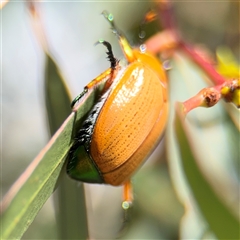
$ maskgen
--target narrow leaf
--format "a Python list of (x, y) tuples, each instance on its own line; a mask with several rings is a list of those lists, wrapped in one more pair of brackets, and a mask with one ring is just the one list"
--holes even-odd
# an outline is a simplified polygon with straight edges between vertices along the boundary
[[(239, 172), (237, 167), (239, 164), (239, 132), (234, 125), (222, 105), (225, 101), (220, 101), (217, 105), (209, 109), (203, 108), (198, 108), (190, 112), (187, 116), (188, 126), (188, 130), (191, 130), (191, 145), (194, 149), (195, 156), (197, 156), (197, 162), (203, 174), (207, 179), (208, 183), (217, 193), (219, 198), (224, 200), (227, 204), (228, 208), (233, 212), (237, 212), (238, 206), (237, 204), (238, 194), (237, 182), (239, 178)], [(187, 206), (186, 211), (181, 223), (180, 231), (182, 239), (189, 238), (200, 239), (202, 235), (208, 228), (208, 224), (204, 219), (201, 212), (198, 208), (197, 204), (192, 195), (185, 172), (183, 169), (175, 133), (172, 126), (175, 116), (174, 102), (179, 101), (184, 101), (196, 94), (201, 89), (207, 86), (208, 79), (201, 69), (184, 55), (180, 52), (176, 52), (171, 64), (172, 68), (169, 73), (170, 87), (169, 85), (170, 99), (170, 107), (169, 122), (166, 133), (168, 161), (172, 180), (174, 184), (179, 198), (183, 205)], [(232, 105), (228, 104), (229, 109)]]
[(45, 100), (48, 118), (50, 132), (52, 136), (61, 125), (66, 118), (71, 112), (70, 104), (71, 102), (69, 91), (61, 75), (57, 66), (51, 57), (47, 54), (46, 53), (46, 58), (45, 81)]
[(207, 221), (211, 229), (219, 239), (239, 239), (239, 222), (233, 215), (216, 194), (207, 181), (196, 163), (195, 157), (191, 147), (191, 143), (189, 135), (188, 128), (180, 111), (180, 106), (176, 112), (175, 126), (182, 162), (183, 168), (187, 179), (190, 186), (193, 194), (198, 205), (203, 215)]
[[(76, 181), (70, 180), (66, 174), (64, 170), (59, 182), (59, 186), (54, 196), (56, 213), (60, 239), (87, 239), (88, 237), (87, 215), (86, 210), (85, 197), (83, 184), (78, 184)], [(53, 135), (71, 111), (70, 104), (71, 102), (68, 89), (63, 78), (62, 77), (57, 66), (51, 57), (47, 54), (46, 58), (45, 89), (45, 99), (48, 118), (50, 134)]]
[(80, 105), (76, 108), (76, 112), (71, 113), (70, 115), (39, 154), (33, 161), (26, 170), (14, 184), (6, 195), (1, 203), (0, 209), (1, 209), (1, 234), (2, 239), (20, 239), (23, 234), (29, 226), (43, 205), (55, 189), (61, 171), (64, 165), (65, 159), (71, 145), (72, 139), (72, 133), (78, 129), (86, 115), (92, 107), (99, 95), (99, 91), (103, 88), (103, 84), (99, 84), (96, 88), (90, 89), (82, 99)]
[(234, 104), (224, 103), (224, 106), (226, 110), (229, 114), (229, 116), (230, 116), (232, 120), (239, 132), (240, 132), (240, 110), (235, 107), (237, 106), (232, 105)]

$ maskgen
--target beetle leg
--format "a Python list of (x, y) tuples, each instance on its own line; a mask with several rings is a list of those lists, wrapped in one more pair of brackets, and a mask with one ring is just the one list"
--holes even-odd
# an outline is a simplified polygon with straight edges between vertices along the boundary
[(110, 78), (111, 78), (112, 70), (110, 67), (109, 69), (108, 69), (104, 72), (94, 79), (89, 83), (85, 86), (83, 92), (82, 92), (76, 97), (74, 99), (71, 104), (71, 108), (73, 108), (76, 103), (77, 102), (87, 93), (89, 89), (93, 88), (99, 84), (100, 83), (106, 81)]
[(114, 56), (113, 52), (112, 51), (112, 47), (110, 43), (104, 40), (99, 40), (96, 44), (102, 43), (100, 44), (102, 44), (107, 48), (108, 52), (106, 52), (108, 60), (110, 61), (111, 65), (112, 66), (110, 66), (112, 70), (115, 70), (117, 65), (118, 61)]
[(132, 185), (130, 180), (128, 180), (123, 186), (123, 198), (122, 207), (124, 211), (124, 224), (123, 229), (125, 225), (126, 224), (130, 221), (130, 212), (133, 201), (133, 194)]
[(102, 14), (109, 23), (111, 24), (113, 32), (118, 37), (119, 43), (123, 51), (128, 62), (132, 62), (137, 59), (136, 58), (132, 49), (132, 48), (129, 43), (125, 36), (117, 29), (113, 20), (114, 20), (114, 18), (112, 14), (107, 12), (108, 11), (103, 11)]
[(112, 51), (112, 47), (110, 43), (104, 40), (99, 40), (96, 44), (100, 43), (104, 45), (107, 49), (108, 51), (106, 52), (108, 60), (110, 61), (111, 75), (109, 79), (107, 80), (103, 90), (104, 93), (110, 87), (114, 80), (117, 73), (119, 69), (119, 64), (118, 66), (119, 61), (114, 56)]
[(83, 91), (84, 92), (82, 92), (76, 97), (74, 99), (71, 104), (71, 108), (73, 108), (76, 103), (77, 102), (87, 93), (88, 89), (88, 88), (85, 87)]
[(123, 197), (122, 208), (125, 210), (129, 209), (131, 206), (133, 201), (132, 186), (131, 181), (129, 180), (124, 184), (123, 189)]
[(89, 84), (85, 86), (83, 92), (78, 95), (72, 102), (71, 104), (71, 108), (73, 108), (73, 107), (88, 91), (88, 89), (90, 89), (94, 87), (103, 81), (106, 81), (106, 83), (103, 91), (107, 90), (111, 85), (116, 74), (117, 70), (117, 65), (119, 61), (114, 57), (112, 50), (111, 44), (108, 42), (103, 40), (99, 40), (96, 44), (100, 43), (107, 47), (108, 52), (105, 53), (107, 53), (107, 57), (110, 62), (111, 65), (109, 69), (108, 69), (97, 77), (98, 78), (93, 79)]

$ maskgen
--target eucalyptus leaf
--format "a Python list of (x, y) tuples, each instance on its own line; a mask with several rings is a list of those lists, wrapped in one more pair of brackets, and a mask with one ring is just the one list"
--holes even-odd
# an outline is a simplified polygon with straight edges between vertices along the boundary
[(226, 110), (229, 114), (231, 118), (239, 132), (240, 132), (240, 110), (236, 108), (236, 106), (232, 104), (226, 103), (224, 103), (224, 106)]
[[(191, 133), (190, 137), (191, 149), (197, 157), (195, 160), (198, 165), (198, 171), (201, 171), (205, 178), (209, 188), (216, 193), (216, 197), (226, 205), (226, 209), (230, 212), (237, 212), (238, 206), (238, 186), (238, 171), (235, 167), (236, 160), (239, 163), (239, 149), (238, 145), (239, 133), (220, 102), (211, 109), (201, 108), (195, 109), (186, 116), (187, 128)], [(202, 70), (181, 53), (175, 53), (172, 63), (173, 69), (169, 72), (170, 86), (170, 114), (166, 137), (167, 139), (167, 149), (171, 176), (180, 199), (186, 208), (186, 212), (182, 221), (180, 233), (182, 238), (188, 238), (201, 239), (201, 237), (208, 228), (208, 222), (204, 214), (199, 207), (197, 200), (193, 197), (192, 192), (199, 189), (196, 185), (193, 190), (190, 184), (191, 179), (186, 173), (182, 163), (186, 159), (182, 159), (178, 150), (178, 143), (172, 126), (174, 119), (175, 112), (174, 103), (177, 101), (184, 101), (196, 94), (201, 89), (207, 86), (208, 79)], [(193, 171), (190, 176), (196, 176)], [(212, 212), (213, 216), (216, 213)]]
[(89, 111), (98, 98), (103, 85), (103, 82), (97, 86), (89, 90), (83, 97), (79, 105), (74, 110), (57, 131), (46, 146), (42, 150), (16, 182), (13, 185), (1, 203), (1, 235), (3, 239), (20, 239), (23, 234), (29, 226), (43, 205), (57, 187), (58, 179), (64, 165), (67, 154), (72, 143), (72, 138), (76, 131), (79, 127)]
[(66, 84), (56, 64), (52, 58), (49, 54), (46, 54), (45, 75), (45, 101), (48, 119), (50, 133), (52, 136), (61, 125), (66, 118), (71, 112), (70, 104), (71, 102), (70, 94)]
[(192, 192), (199, 207), (203, 215), (207, 221), (211, 230), (212, 230), (219, 239), (239, 239), (239, 222), (235, 216), (231, 212), (227, 207), (221, 200), (214, 191), (200, 170), (198, 165), (196, 163), (196, 158), (192, 149), (191, 145), (191, 141), (190, 134), (188, 130), (188, 125), (184, 121), (183, 113), (182, 115), (178, 108), (176, 114), (175, 126), (182, 162), (182, 164), (184, 171)]
[[(88, 239), (88, 234), (87, 217), (84, 188), (84, 185), (72, 180), (67, 176), (64, 170), (59, 181), (59, 187), (54, 195), (55, 209), (58, 226), (58, 234), (61, 239)], [(45, 82), (45, 100), (49, 126), (50, 134), (53, 135), (71, 111), (70, 105), (71, 101), (68, 88), (54, 60), (47, 54), (46, 57)]]

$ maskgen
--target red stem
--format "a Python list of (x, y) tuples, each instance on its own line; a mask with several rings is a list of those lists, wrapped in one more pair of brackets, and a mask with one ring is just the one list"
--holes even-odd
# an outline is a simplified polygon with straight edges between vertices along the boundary
[(200, 66), (211, 79), (214, 83), (215, 85), (219, 85), (224, 83), (225, 81), (226, 83), (226, 79), (218, 73), (212, 65), (204, 60), (201, 56), (197, 54), (191, 46), (182, 41), (178, 44), (181, 48), (183, 50), (190, 56), (192, 60)]
[(160, 19), (160, 23), (164, 29), (169, 29), (176, 30), (177, 28), (176, 22), (175, 20), (173, 8), (172, 3), (168, 0), (164, 0), (166, 1), (159, 2), (158, 8)]
[(178, 32), (178, 30), (175, 18), (172, 4), (170, 0), (166, 0), (159, 3), (159, 7), (158, 7), (161, 25), (162, 25), (164, 29), (168, 29), (173, 30), (176, 32), (177, 36), (177, 40), (179, 43), (179, 47), (187, 53), (195, 63), (201, 67), (210, 78), (216, 86), (217, 85), (222, 84), (227, 80), (217, 72), (211, 64), (205, 61), (202, 57), (198, 55), (190, 45), (186, 43), (182, 40), (180, 35)]

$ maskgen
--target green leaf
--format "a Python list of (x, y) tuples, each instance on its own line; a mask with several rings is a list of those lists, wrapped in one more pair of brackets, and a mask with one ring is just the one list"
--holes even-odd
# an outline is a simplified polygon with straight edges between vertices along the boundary
[(62, 77), (57, 66), (51, 57), (47, 54), (46, 53), (45, 86), (45, 100), (48, 118), (50, 134), (53, 135), (67, 117), (71, 112), (70, 104), (71, 102), (70, 94), (65, 82)]
[(74, 121), (74, 114), (71, 114), (69, 118), (68, 118), (46, 146), (34, 160), (22, 175), (15, 183), (5, 197), (2, 204), (3, 213), (1, 217), (2, 223), (2, 239), (19, 239), (26, 230), (33, 220), (38, 212), (54, 190), (60, 173), (71, 141), (71, 133)]
[[(186, 118), (188, 130), (191, 131), (191, 149), (197, 158), (195, 161), (197, 161), (199, 171), (204, 175), (210, 188), (217, 193), (217, 197), (226, 203), (228, 211), (237, 212), (238, 206), (236, 203), (238, 198), (237, 191), (238, 168), (235, 167), (236, 161), (239, 165), (239, 132), (236, 128), (223, 108), (222, 101), (215, 106), (209, 109), (203, 108), (199, 108), (192, 111), (188, 114)], [(180, 233), (182, 238), (189, 238), (200, 239), (208, 227), (208, 222), (204, 218), (203, 212), (199, 211), (198, 204), (192, 194), (192, 188), (189, 182), (190, 181), (183, 168), (182, 160), (178, 148), (178, 144), (174, 130), (172, 126), (175, 116), (175, 108), (173, 104), (177, 101), (184, 101), (196, 94), (201, 89), (207, 86), (206, 81), (208, 79), (201, 69), (197, 66), (184, 55), (178, 52), (174, 54), (171, 71), (169, 72), (170, 86), (170, 111), (169, 122), (166, 133), (168, 159), (171, 176), (179, 197), (183, 205), (186, 206), (186, 211), (182, 221)], [(198, 192), (198, 187), (193, 190)]]
[[(58, 232), (60, 239), (87, 239), (88, 237), (87, 214), (86, 209), (85, 196), (83, 184), (79, 184), (79, 183), (71, 179), (67, 176), (65, 171), (63, 171), (59, 183), (58, 189), (54, 195), (56, 215), (57, 219), (58, 227), (59, 231)], [(48, 118), (50, 134), (53, 135), (60, 126), (64, 120), (69, 114), (71, 110), (70, 106), (71, 102), (69, 95), (69, 91), (62, 76), (57, 66), (51, 57), (47, 53), (46, 60), (45, 89), (45, 99)]]
[(184, 121), (184, 118), (180, 111), (180, 105), (176, 112), (175, 127), (182, 161), (182, 165), (187, 179), (190, 186), (193, 194), (198, 205), (203, 215), (207, 221), (211, 229), (219, 239), (239, 239), (239, 222), (227, 207), (220, 199), (211, 187), (209, 183), (204, 176), (196, 162), (193, 150), (192, 151), (191, 145), (190, 134), (188, 130), (188, 127)]
[(104, 82), (94, 88), (90, 89), (84, 96), (76, 109), (76, 112), (72, 112), (57, 131), (46, 146), (42, 150), (29, 166), (26, 170), (14, 184), (6, 195), (1, 203), (1, 234), (2, 239), (20, 239), (23, 234), (29, 226), (45, 202), (53, 192), (58, 182), (58, 179), (64, 165), (66, 157), (72, 142), (72, 136), (73, 136), (96, 101), (103, 86)]
[(235, 105), (227, 103), (224, 103), (224, 106), (225, 108), (232, 120), (238, 130), (239, 132), (240, 130), (240, 113), (239, 109), (237, 109)]

